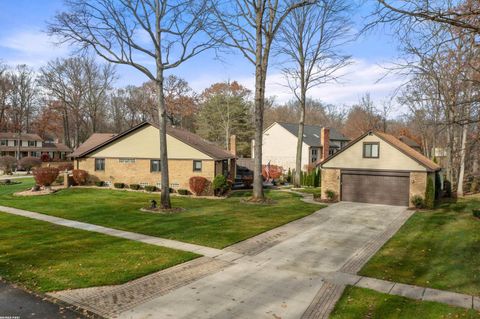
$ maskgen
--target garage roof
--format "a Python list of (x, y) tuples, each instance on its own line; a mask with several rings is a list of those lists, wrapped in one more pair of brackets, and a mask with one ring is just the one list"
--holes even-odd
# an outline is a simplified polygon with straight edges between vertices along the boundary
[(435, 163), (431, 160), (401, 141), (392, 135), (382, 132), (368, 131), (351, 142), (345, 147), (331, 156), (322, 161), (317, 163), (317, 165), (322, 165), (326, 163), (336, 156), (352, 146), (361, 140), (366, 136), (370, 134), (373, 134), (394, 147), (426, 168), (431, 171), (437, 171), (441, 169), (439, 165)]

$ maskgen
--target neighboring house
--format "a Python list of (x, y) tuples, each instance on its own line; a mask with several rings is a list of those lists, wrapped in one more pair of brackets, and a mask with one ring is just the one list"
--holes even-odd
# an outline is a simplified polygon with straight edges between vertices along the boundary
[(331, 190), (343, 201), (363, 202), (407, 206), (412, 206), (411, 201), (415, 194), (425, 199), (427, 177), (434, 178), (440, 167), (435, 163), (393, 136), (385, 133), (375, 132), (367, 132), (350, 143), (342, 150), (319, 163), (322, 169), (321, 177), (322, 193), (322, 198), (326, 198), (326, 191)]
[(398, 139), (413, 149), (421, 153), (422, 153), (422, 149), (421, 145), (417, 143), (417, 142), (410, 138), (406, 136), (399, 136)]
[[(120, 134), (94, 134), (71, 154), (75, 168), (85, 170), (92, 176), (101, 181), (111, 184), (117, 182), (129, 184), (151, 185), (161, 187), (159, 130), (157, 125), (148, 122), (144, 122)], [(184, 130), (168, 127), (167, 132), (167, 143), (170, 187), (176, 189), (189, 189), (189, 179), (193, 176), (202, 176), (212, 181), (215, 176), (221, 174), (235, 176), (235, 154), (236, 150), (235, 137), (231, 139), (232, 152), (226, 151), (194, 134)]]
[[(299, 124), (275, 122), (263, 131), (262, 159), (263, 164), (269, 163), (281, 166), (285, 169), (294, 169), (296, 161), (297, 139)], [(313, 164), (329, 155), (333, 154), (341, 149), (348, 143), (349, 139), (334, 129), (329, 129), (324, 127), (309, 125), (304, 125), (304, 137), (302, 149), (302, 169), (305, 169), (307, 165)]]
[(40, 157), (44, 154), (48, 154), (51, 159), (56, 160), (61, 160), (66, 158), (66, 156), (72, 152), (70, 148), (61, 143), (56, 143), (45, 141), (39, 136), (36, 134), (23, 134), (18, 135), (17, 133), (0, 133), (0, 156), (4, 156), (9, 155), (17, 158), (21, 158), (29, 156), (36, 157)]

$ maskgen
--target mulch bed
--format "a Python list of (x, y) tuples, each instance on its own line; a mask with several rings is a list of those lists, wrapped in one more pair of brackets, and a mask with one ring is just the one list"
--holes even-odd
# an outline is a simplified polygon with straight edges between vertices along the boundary
[(172, 214), (179, 213), (185, 211), (185, 209), (180, 207), (176, 207), (168, 209), (158, 208), (153, 209), (149, 207), (143, 208), (141, 208), (140, 211), (144, 212), (162, 214)]

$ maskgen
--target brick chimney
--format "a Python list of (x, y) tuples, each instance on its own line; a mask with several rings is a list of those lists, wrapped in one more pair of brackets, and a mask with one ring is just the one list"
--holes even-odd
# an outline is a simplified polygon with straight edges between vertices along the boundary
[(230, 152), (234, 155), (236, 156), (237, 154), (237, 148), (236, 139), (236, 135), (231, 135), (230, 138)]
[(329, 149), (330, 133), (330, 129), (325, 127), (322, 127), (321, 130), (320, 139), (320, 143), (322, 147), (322, 151), (320, 159), (322, 161), (328, 157), (329, 155)]

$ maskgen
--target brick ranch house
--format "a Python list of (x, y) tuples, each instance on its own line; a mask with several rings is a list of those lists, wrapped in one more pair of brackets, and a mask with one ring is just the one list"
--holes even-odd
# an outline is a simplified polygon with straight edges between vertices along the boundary
[[(85, 170), (96, 179), (111, 184), (116, 182), (130, 184), (161, 186), (159, 129), (157, 125), (149, 122), (144, 122), (120, 134), (112, 134), (98, 133), (94, 134), (74, 151), (71, 155), (75, 168)], [(193, 133), (177, 128), (167, 127), (167, 141), (169, 172), (170, 187), (174, 189), (189, 189), (189, 179), (193, 176), (202, 176), (211, 181), (216, 175), (235, 176), (236, 143), (233, 135), (231, 143), (232, 147), (231, 151), (224, 150)]]
[(435, 175), (442, 169), (438, 165), (420, 153), (393, 136), (385, 133), (369, 131), (348, 144), (345, 148), (318, 163), (322, 170), (321, 178), (322, 198), (327, 199), (326, 191), (331, 189), (343, 201), (361, 202), (405, 206), (412, 206), (412, 198), (417, 195), (425, 198), (428, 177), (432, 179), (435, 188)]

